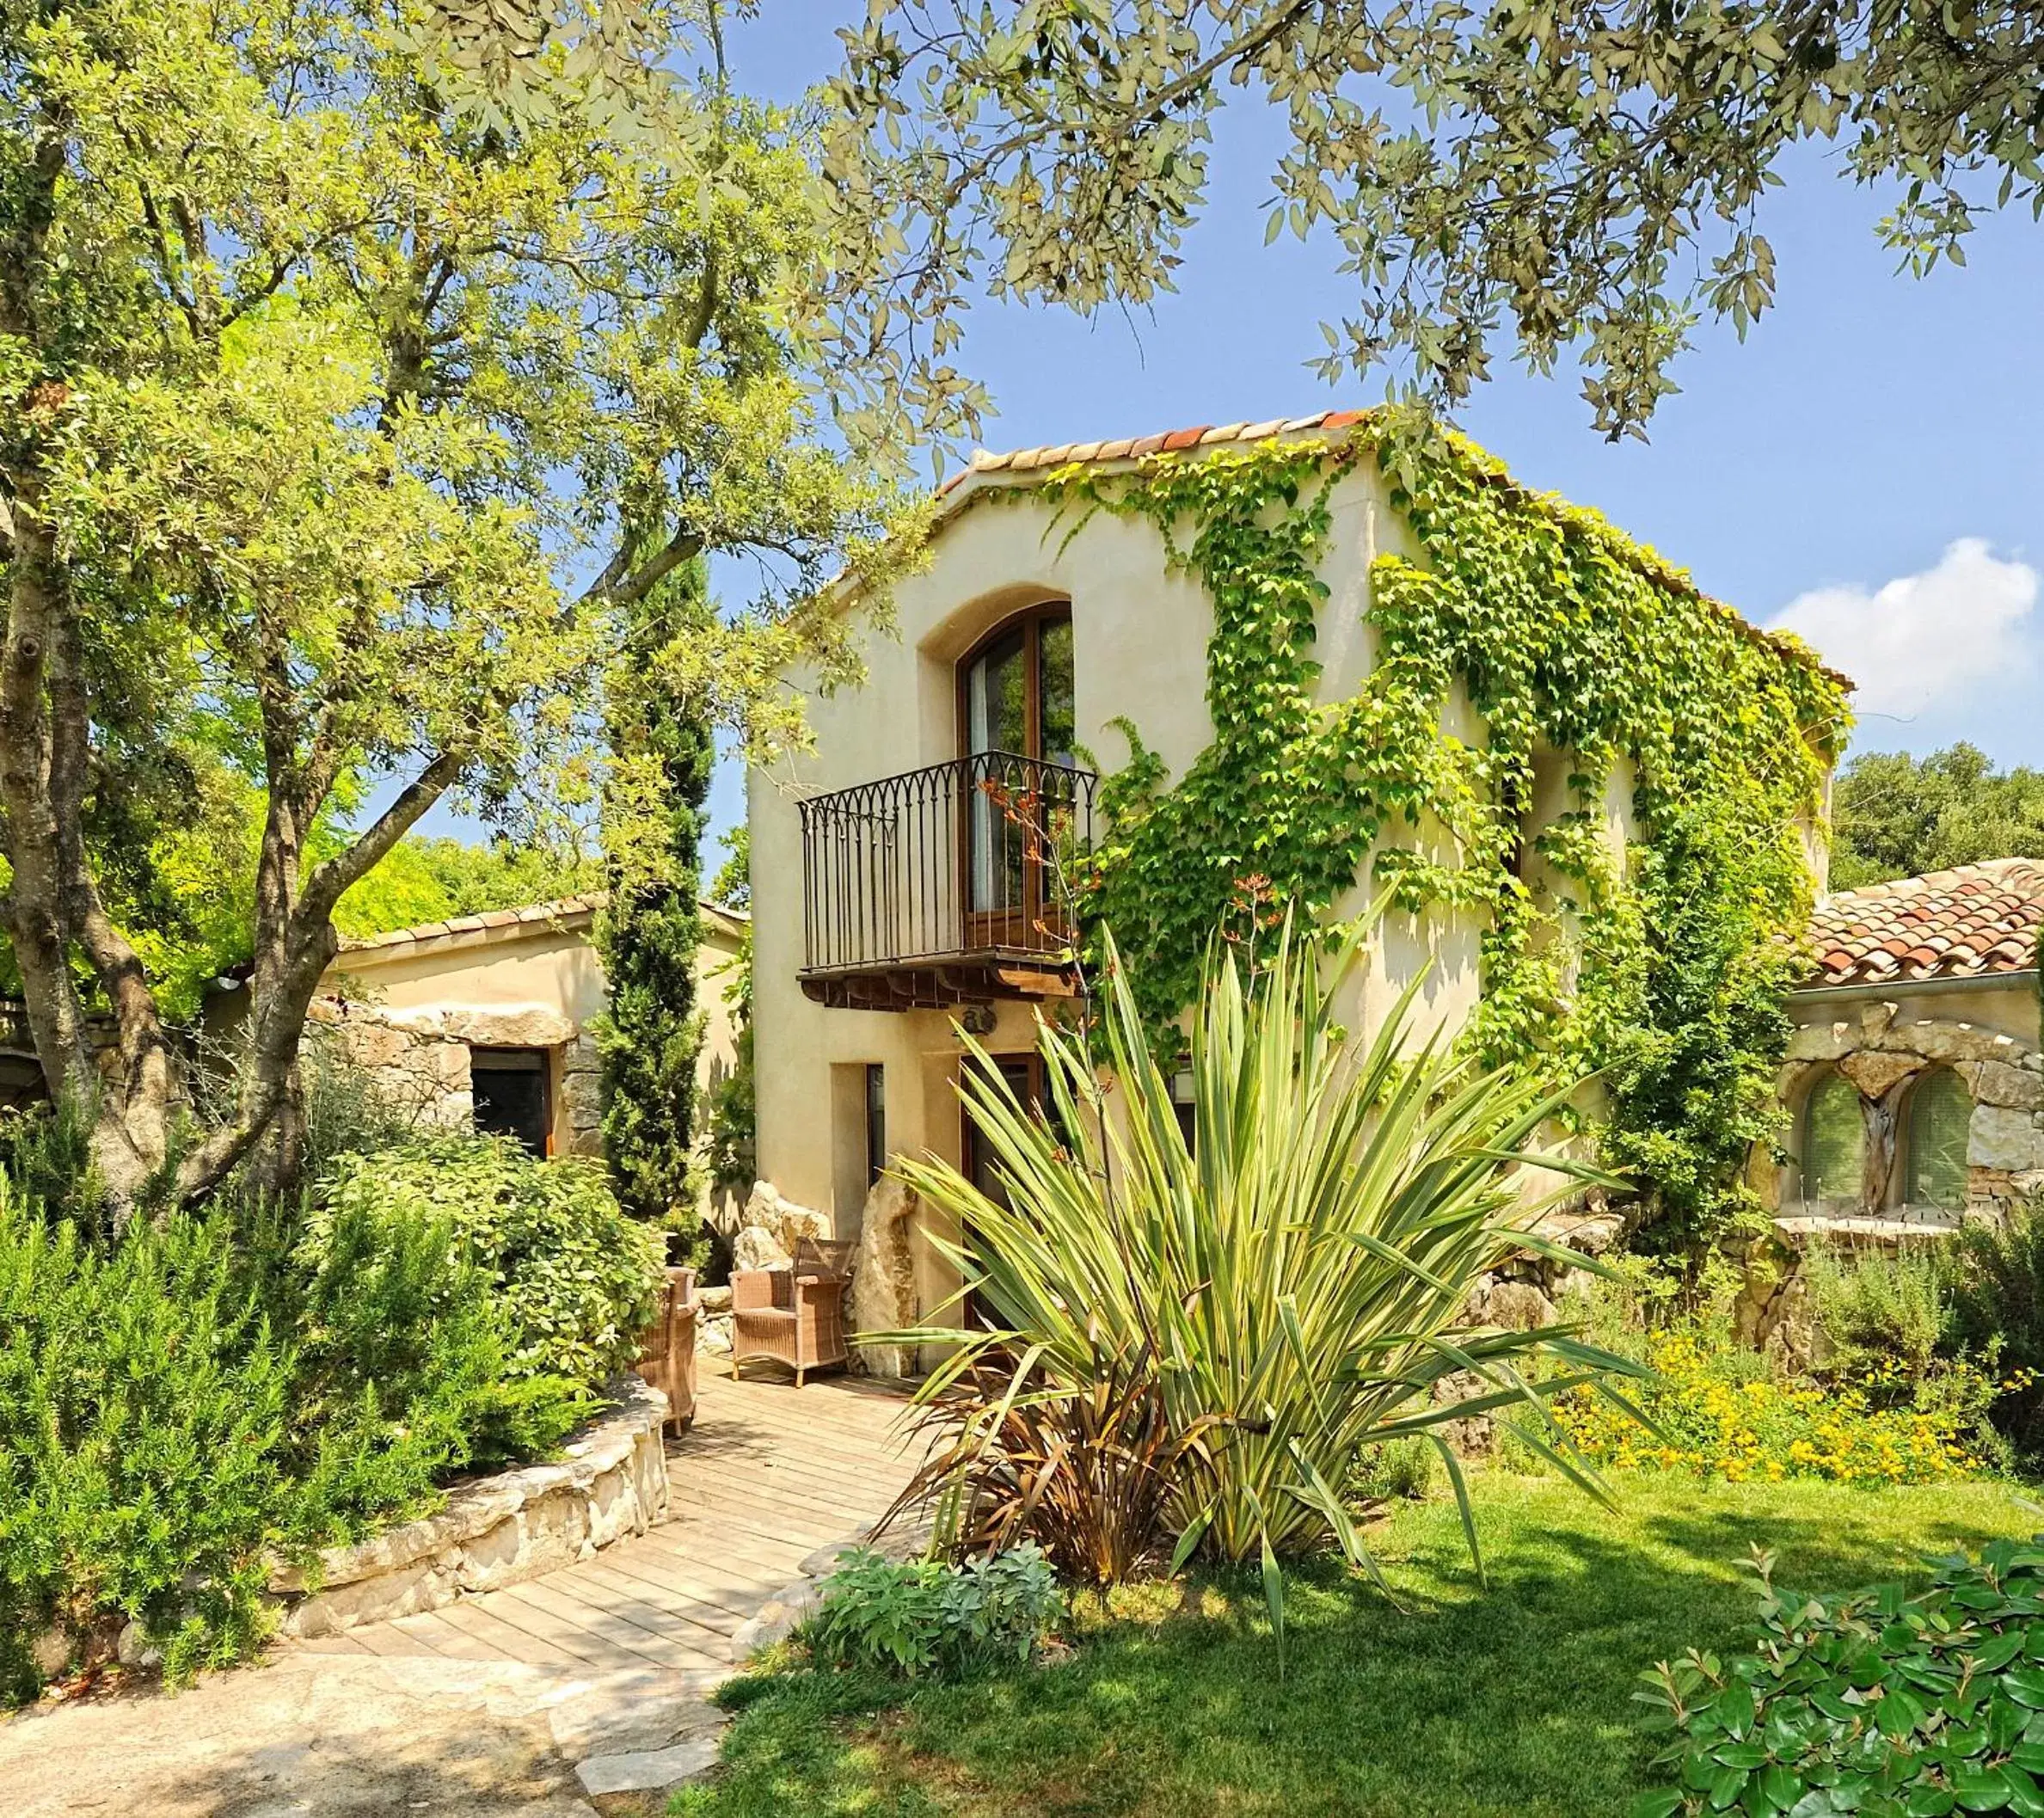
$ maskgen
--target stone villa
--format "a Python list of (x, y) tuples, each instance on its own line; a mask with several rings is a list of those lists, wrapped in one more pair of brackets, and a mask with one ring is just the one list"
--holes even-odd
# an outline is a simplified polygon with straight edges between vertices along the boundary
[[(758, 1047), (758, 1171), (780, 1198), (824, 1212), (841, 1238), (862, 1238), (858, 1329), (928, 1322), (959, 1287), (921, 1211), (883, 1171), (895, 1152), (930, 1153), (982, 1176), (957, 1096), (962, 1024), (1021, 1091), (1034, 1084), (1034, 1016), (1073, 994), (1063, 957), (1071, 942), (1041, 856), (1003, 819), (998, 803), (1017, 794), (1052, 806), (1089, 845), (1099, 783), (1090, 752), (1120, 757), (1127, 720), (1170, 778), (1181, 777), (1217, 737), (1207, 693), (1215, 601), (1148, 520), (1105, 511), (1062, 517), (1040, 485), (1058, 470), (1128, 470), (1155, 451), (1194, 459), (1275, 440), (1338, 446), (1364, 414), (1350, 412), (976, 458), (942, 492), (928, 564), (894, 589), (895, 630), (861, 633), (866, 685), (827, 693), (789, 678), (807, 695), (813, 750), (749, 781), (754, 878), (754, 1029)], [(1325, 589), (1311, 630), (1318, 702), (1351, 700), (1373, 671), (1372, 563), (1384, 554), (1427, 559), (1375, 463), (1343, 464), (1327, 497), (1331, 525), (1315, 572)], [(1458, 1028), (1479, 1001), (1482, 913), (1466, 908), (1388, 919), (1344, 1022), (1366, 1036), (1410, 981), (1421, 977), (1421, 1020)], [(1621, 869), (1636, 831), (1631, 758), (1618, 752), (1601, 790), (1574, 814)], [(1569, 752), (1542, 750), (1533, 795), (1521, 810), (1525, 851), (1572, 808)], [(1444, 744), (1478, 747), (1488, 734), (1458, 681), (1439, 720)], [(1708, 601), (1722, 623), (1787, 665), (1814, 662), (1802, 647), (1779, 643)], [(1632, 556), (1640, 578), (1688, 601), (1699, 597), (1654, 557)], [(1366, 863), (1332, 912), (1354, 915), (1371, 896)], [(1813, 870), (1822, 863), (1813, 825), (1797, 821)], [(1536, 892), (1550, 888), (1531, 863), (1521, 875)]]

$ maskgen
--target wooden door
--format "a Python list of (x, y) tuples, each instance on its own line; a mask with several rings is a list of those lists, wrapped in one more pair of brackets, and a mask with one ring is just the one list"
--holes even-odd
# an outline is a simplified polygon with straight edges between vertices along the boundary
[(1057, 901), (1046, 833), (1048, 820), (1068, 790), (1058, 771), (1043, 766), (1071, 766), (1076, 740), (1072, 630), (1068, 605), (1056, 602), (1006, 621), (959, 665), (959, 719), (965, 770), (961, 881), (967, 949), (1046, 950), (1061, 940), (1054, 925)]
[[(961, 1104), (962, 1171), (978, 1190), (993, 1202), (1004, 1207), (1011, 1205), (1006, 1181), (981, 1139), (969, 1109)], [(1034, 1053), (989, 1056), (989, 1059), (1019, 1102), (1040, 1114), (1046, 1097), (1040, 1055)], [(964, 1307), (964, 1323), (969, 1327), (991, 1327), (998, 1323), (976, 1293), (968, 1295)]]

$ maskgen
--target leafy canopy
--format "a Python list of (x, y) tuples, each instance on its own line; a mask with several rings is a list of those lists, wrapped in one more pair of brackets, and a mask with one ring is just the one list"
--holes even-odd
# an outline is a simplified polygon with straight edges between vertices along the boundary
[[(335, 906), (443, 797), (515, 831), (593, 798), (603, 669), (627, 615), (681, 566), (715, 553), (752, 558), (752, 597), (656, 626), (642, 648), (646, 680), (765, 752), (801, 736), (800, 705), (775, 679), (800, 660), (829, 685), (856, 673), (845, 622), (821, 596), (840, 568), (880, 599), (918, 538), (891, 474), (904, 424), (946, 419), (956, 390), (842, 282), (816, 207), (811, 125), (729, 92), (714, 13), (654, 3), (634, 28), (662, 70), (657, 103), (627, 119), (600, 106), (601, 76), (555, 46), (541, 62), (578, 105), (494, 124), (448, 103), (436, 87), (427, 9), (261, 0), (168, 9), (132, 0), (0, 3), (0, 509), (8, 605), (0, 784), (11, 887), (0, 906), (51, 1090), (88, 1113), (108, 1189), (131, 1199), (172, 1152), (167, 1010), (189, 980), (148, 939), (152, 906), (192, 864), (190, 802), (221, 802), (218, 881), (184, 943), (248, 929), (253, 961), (249, 1084), (237, 1117), (178, 1163), (176, 1193), (206, 1191), (285, 1108), (305, 1004), (335, 943)], [(120, 1066), (99, 1070), (83, 1032), (90, 1009), (114, 1014)]]
[(2023, 766), (2000, 772), (1981, 750), (1964, 741), (1918, 759), (1907, 753), (1860, 753), (1842, 770), (1834, 783), (1830, 882), (1842, 889), (2004, 857), (2044, 857), (2044, 774)]
[(850, 219), (882, 207), (900, 231), (861, 243), (869, 278), (924, 307), (953, 308), (982, 279), (994, 294), (1092, 309), (1168, 290), (1184, 236), (1207, 201), (1212, 120), (1237, 94), (1280, 114), (1287, 139), (1271, 174), (1268, 232), (1326, 236), (1353, 285), (1351, 312), (1324, 328), (1328, 376), (1398, 357), (1432, 400), (1453, 403), (1486, 375), (1502, 336), (1535, 372), (1579, 357), (1596, 427), (1611, 436), (1638, 433), (1673, 384), (1668, 369), (1700, 319), (1728, 319), (1741, 334), (1774, 301), (1775, 255), (1761, 229), (1765, 198), (1799, 144), (1838, 146), (1847, 172), (1882, 197), (1880, 235), (1915, 269), (1964, 259), (1964, 239), (1981, 211), (2021, 202), (2044, 210), (2044, 71), (2035, 1), (1723, 0), (875, 0), (846, 40), (828, 169)]

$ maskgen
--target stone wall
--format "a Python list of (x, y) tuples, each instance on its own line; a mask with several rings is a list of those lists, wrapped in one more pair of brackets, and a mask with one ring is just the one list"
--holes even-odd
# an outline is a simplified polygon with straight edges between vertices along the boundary
[(621, 1386), (618, 1405), (580, 1429), (564, 1448), (561, 1460), (508, 1471), (457, 1486), (435, 1514), (383, 1532), (354, 1545), (326, 1550), (311, 1573), (281, 1565), (272, 1573), (269, 1591), (283, 1607), (282, 1632), (305, 1638), (439, 1607), (461, 1597), (500, 1588), (588, 1558), (618, 1539), (644, 1532), (668, 1514), (669, 1492), (661, 1429), (667, 1407), (666, 1397), (633, 1378)]
[(393, 1102), (414, 1110), (421, 1124), (451, 1129), (468, 1129), (473, 1123), (471, 1049), (475, 1047), (550, 1049), (559, 1056), (556, 1088), (566, 1126), (565, 1153), (601, 1154), (600, 1061), (594, 1039), (562, 1014), (540, 1007), (439, 1007), (396, 1010), (336, 995), (315, 1000), (308, 1020), (330, 1031), (352, 1061), (367, 1072), (378, 1090)]
[[(1779, 1082), (1785, 1102), (1796, 1106), (1826, 1064), (1834, 1067), (1858, 1088), (1869, 1115), (1870, 1139), (1894, 1146), (1895, 1124), (1909, 1088), (1920, 1075), (1941, 1065), (1951, 1067), (1975, 1102), (1969, 1128), (1967, 1213), (1998, 1217), (2024, 1195), (2044, 1185), (2044, 1057), (2035, 1043), (1973, 1022), (1918, 1013), (1906, 1015), (1897, 1000), (1876, 1000), (1854, 1005), (1833, 1021), (1806, 1023), (1794, 1032)], [(1862, 1218), (1932, 1225), (1954, 1222), (1879, 1203), (1859, 1208)]]

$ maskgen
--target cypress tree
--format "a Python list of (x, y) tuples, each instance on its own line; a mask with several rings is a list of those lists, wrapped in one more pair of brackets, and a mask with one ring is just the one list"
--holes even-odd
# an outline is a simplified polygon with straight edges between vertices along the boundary
[(678, 1230), (694, 1231), (698, 1183), (692, 1168), (697, 1061), (703, 1029), (695, 998), (701, 838), (715, 755), (714, 736), (703, 718), (658, 687), (654, 657), (691, 619), (711, 615), (703, 566), (685, 567), (632, 610), (607, 689), (606, 726), (611, 757), (601, 802), (607, 906), (596, 924), (596, 941), (609, 987), (609, 1007), (595, 1029), (601, 1064), (602, 1129), (608, 1163), (620, 1199), (633, 1213)]

